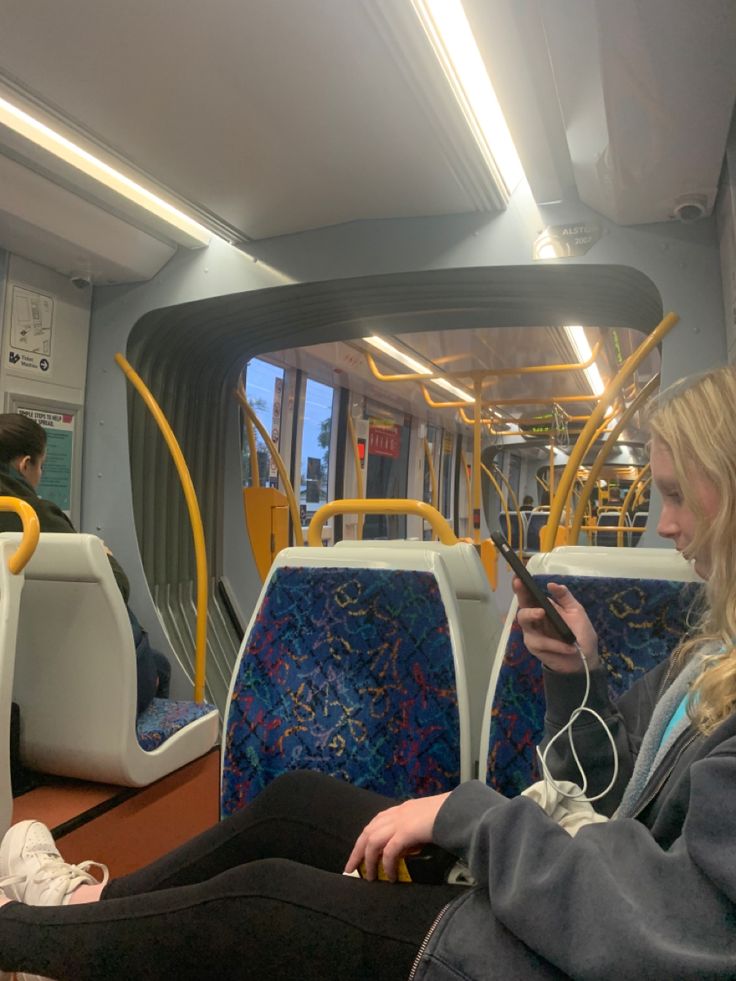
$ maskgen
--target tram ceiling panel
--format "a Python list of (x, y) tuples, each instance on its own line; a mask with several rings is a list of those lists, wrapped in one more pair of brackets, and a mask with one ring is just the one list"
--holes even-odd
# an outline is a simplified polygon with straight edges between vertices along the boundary
[(712, 213), (736, 94), (736, 4), (729, 0), (632, 0), (542, 0), (539, 5), (577, 189), (582, 201), (619, 224), (641, 224), (678, 218), (686, 222)]
[(39, 0), (4, 0), (0, 36), (0, 81), (43, 107), (197, 211), (202, 219), (240, 242), (355, 220), (496, 211), (504, 205), (495, 181), (431, 50), (418, 19), (408, 4), (322, 0), (214, 0), (207, 4), (182, 3), (178, 0), (133, 0), (115, 5), (86, 0), (49, 4)]

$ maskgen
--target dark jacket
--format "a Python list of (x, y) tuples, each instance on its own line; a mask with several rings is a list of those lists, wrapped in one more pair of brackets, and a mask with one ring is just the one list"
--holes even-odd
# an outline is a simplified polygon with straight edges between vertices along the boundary
[[(731, 716), (706, 738), (689, 729), (678, 737), (644, 788), (635, 817), (589, 825), (572, 838), (525, 796), (507, 800), (476, 780), (462, 785), (450, 796), (435, 819), (434, 841), (465, 859), (479, 885), (454, 902), (441, 915), (419, 959), (415, 977), (424, 981), (480, 981), (569, 977), (600, 980), (693, 981), (736, 979), (736, 716)], [(620, 799), (669, 667), (666, 662), (641, 679), (614, 705), (609, 702), (603, 670), (593, 671), (590, 704), (604, 717), (616, 740), (622, 771), (603, 808), (609, 814)], [(600, 725), (585, 718), (575, 725), (576, 746), (592, 783), (590, 794), (610, 780), (610, 749)], [(548, 736), (559, 730), (582, 699), (583, 676), (545, 673)], [(562, 737), (548, 758), (556, 778), (580, 781)]]
[[(54, 502), (41, 498), (20, 473), (8, 464), (0, 463), (0, 495), (16, 497), (30, 504), (34, 509), (39, 517), (40, 532), (77, 533), (69, 517)], [(128, 601), (130, 589), (128, 578), (121, 566), (112, 555), (108, 555), (109, 560), (119, 588), (126, 602)], [(22, 530), (20, 518), (15, 512), (0, 511), (0, 532)]]

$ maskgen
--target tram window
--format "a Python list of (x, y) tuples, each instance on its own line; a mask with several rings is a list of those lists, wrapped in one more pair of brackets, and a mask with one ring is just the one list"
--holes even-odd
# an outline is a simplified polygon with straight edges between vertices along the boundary
[[(371, 421), (369, 428), (368, 461), (366, 484), (366, 497), (370, 499), (377, 498), (394, 498), (405, 499), (407, 494), (409, 448), (411, 424), (400, 424), (384, 420)], [(406, 517), (402, 515), (377, 515), (366, 515), (363, 532), (363, 539), (402, 539), (406, 537)]]
[(305, 506), (308, 520), (322, 504), (327, 503), (330, 456), (330, 443), (333, 408), (334, 388), (307, 378), (305, 394), (301, 451), (300, 490), (300, 504)]
[[(253, 359), (248, 362), (244, 374), (246, 397), (250, 406), (278, 448), (280, 441), (281, 418), (284, 378), (284, 369), (259, 359)], [(261, 486), (278, 486), (278, 473), (261, 436), (256, 429), (255, 434), (259, 478)], [(242, 454), (241, 467), (243, 486), (252, 485), (250, 448), (244, 419), (241, 435)]]

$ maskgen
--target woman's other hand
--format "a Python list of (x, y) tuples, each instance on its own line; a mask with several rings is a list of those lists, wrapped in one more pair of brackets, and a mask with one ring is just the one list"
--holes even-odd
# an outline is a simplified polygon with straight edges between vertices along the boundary
[(425, 798), (412, 799), (378, 813), (361, 832), (346, 863), (345, 872), (351, 873), (360, 866), (361, 862), (365, 862), (365, 879), (376, 880), (379, 859), (389, 880), (396, 882), (398, 859), (432, 841), (432, 830), (436, 816), (449, 793)]
[[(537, 606), (533, 597), (518, 578), (514, 577), (512, 585), (518, 601), (517, 618), (523, 632), (525, 644), (530, 652), (551, 670), (562, 673), (570, 673), (582, 670), (580, 658), (574, 645), (568, 644), (561, 640), (548, 620), (543, 610)], [(584, 609), (564, 585), (549, 582), (548, 590), (553, 603), (574, 634), (590, 668), (599, 664), (597, 635)]]

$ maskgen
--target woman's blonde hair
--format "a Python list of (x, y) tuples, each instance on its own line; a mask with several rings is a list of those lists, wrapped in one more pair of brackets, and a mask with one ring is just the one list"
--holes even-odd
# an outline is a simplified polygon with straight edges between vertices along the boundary
[[(653, 438), (660, 440), (669, 449), (684, 502), (696, 517), (693, 540), (683, 553), (687, 559), (696, 554), (707, 561), (710, 571), (705, 588), (705, 603), (695, 630), (679, 647), (674, 660), (680, 665), (697, 650), (707, 647), (714, 652), (707, 656), (702, 673), (694, 684), (688, 711), (697, 729), (709, 733), (736, 708), (736, 365), (730, 365), (674, 384), (658, 397), (649, 414), (649, 425)], [(717, 492), (719, 504), (716, 515), (706, 520), (697, 491), (699, 481), (708, 481)]]

